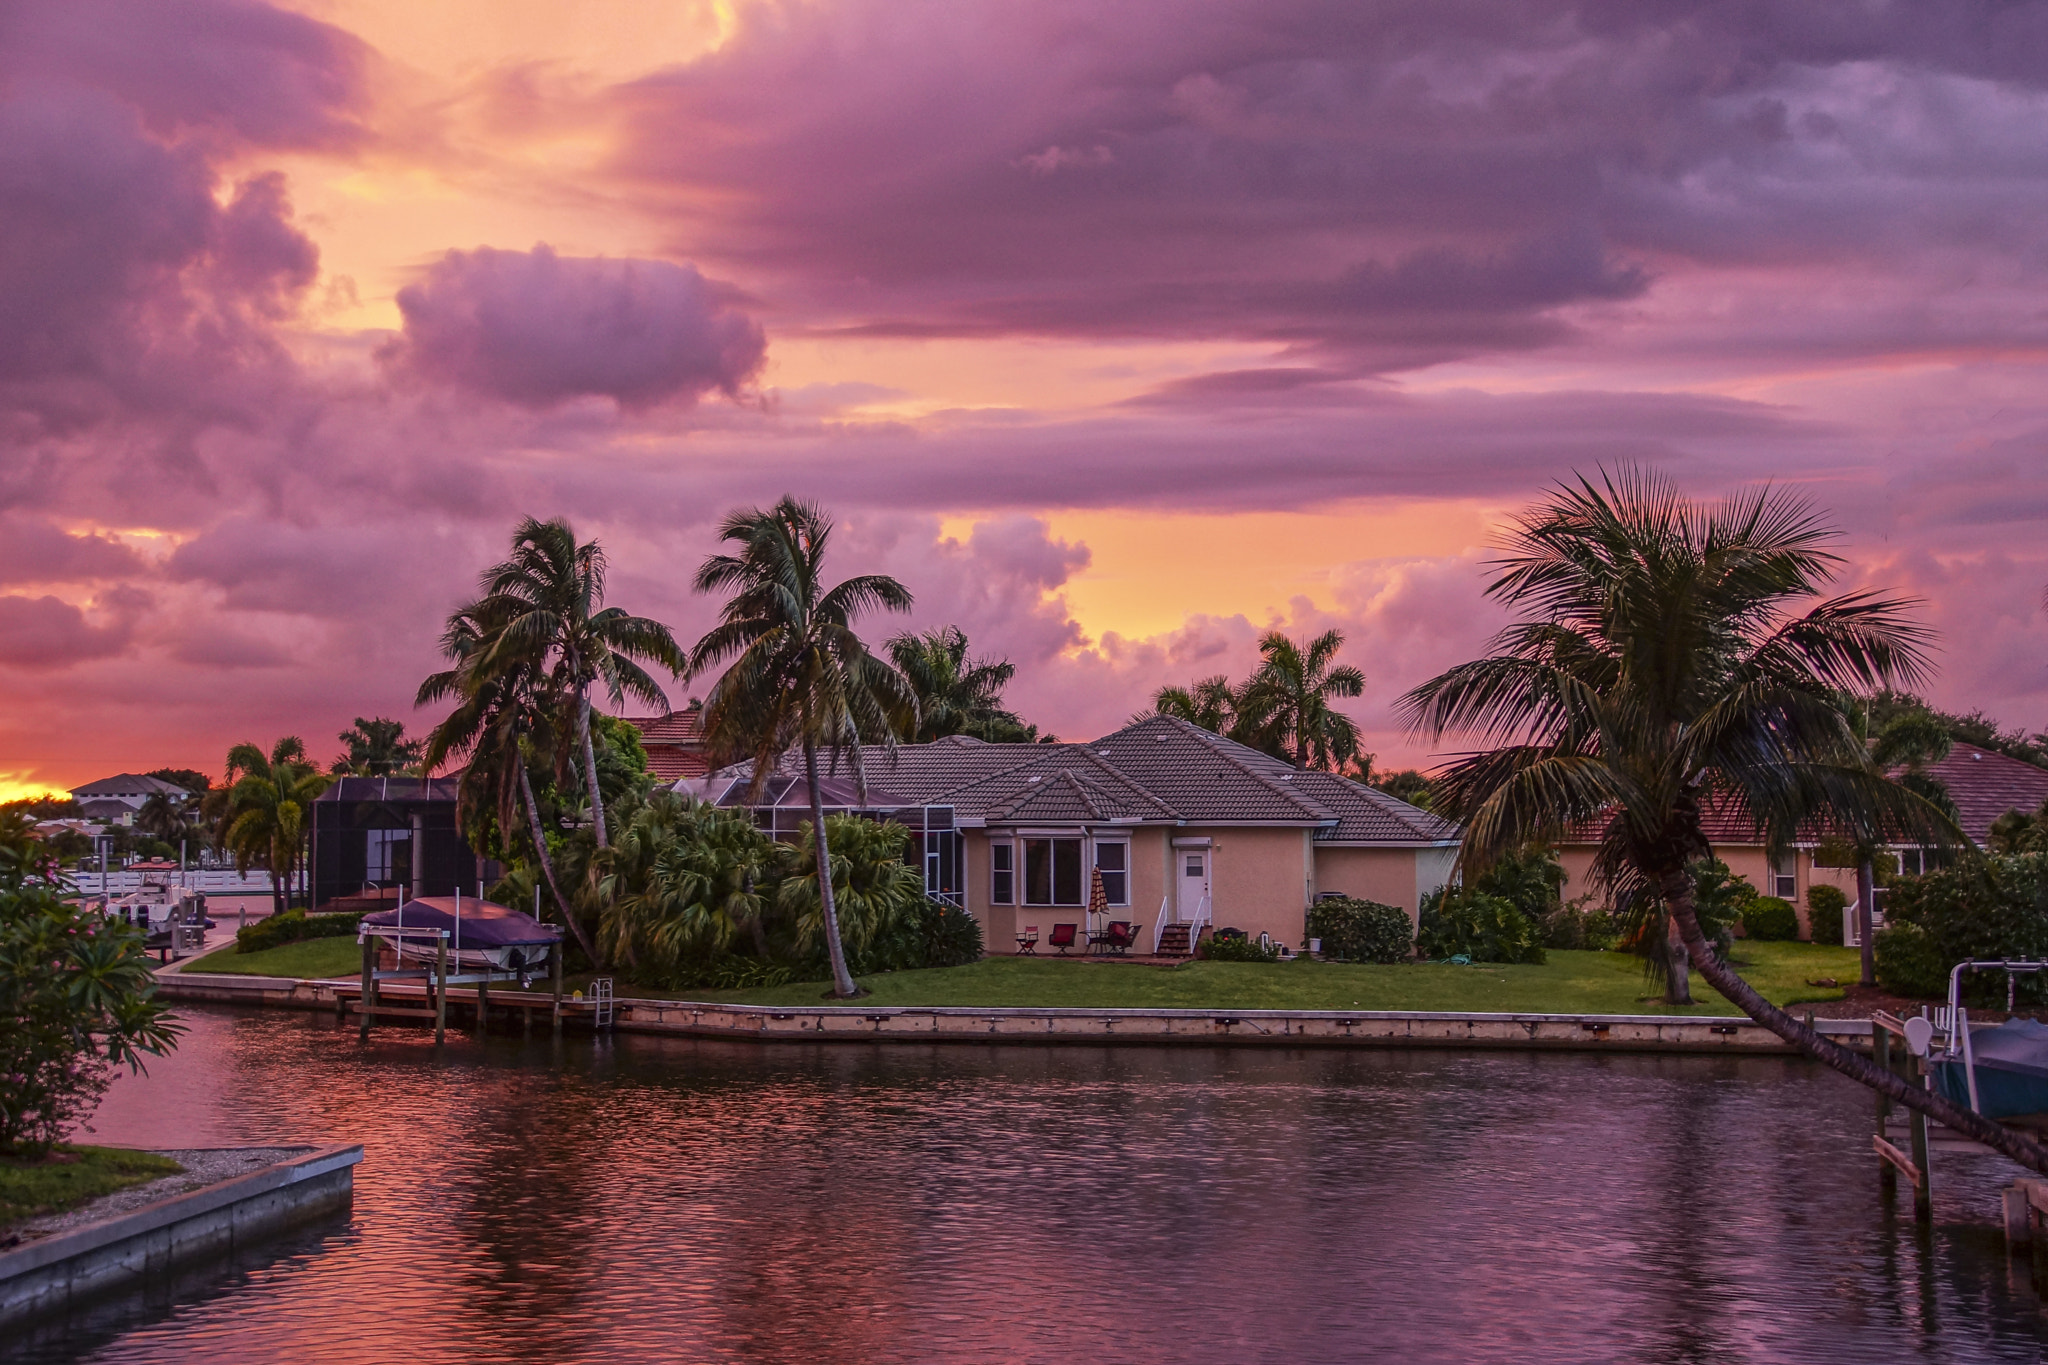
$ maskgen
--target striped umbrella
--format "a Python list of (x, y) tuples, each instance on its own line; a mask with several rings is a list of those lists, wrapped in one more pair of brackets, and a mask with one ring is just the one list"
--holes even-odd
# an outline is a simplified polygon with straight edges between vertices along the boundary
[[(1088, 912), (1091, 918), (1107, 916), (1110, 911), (1101, 869), (1097, 867), (1091, 871), (1091, 888)], [(1093, 926), (1092, 932), (1102, 932), (1102, 926), (1098, 923)]]

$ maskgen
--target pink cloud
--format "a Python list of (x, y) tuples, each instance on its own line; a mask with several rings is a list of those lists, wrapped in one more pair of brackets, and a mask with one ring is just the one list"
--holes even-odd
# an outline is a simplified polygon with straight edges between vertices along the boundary
[(90, 623), (80, 608), (50, 595), (35, 597), (0, 595), (0, 667), (25, 670), (52, 670), (111, 656), (124, 650), (131, 632), (124, 624), (101, 626)]
[(392, 368), (516, 403), (542, 408), (578, 396), (601, 395), (635, 407), (671, 400), (691, 401), (714, 390), (732, 396), (760, 369), (767, 345), (760, 325), (727, 304), (722, 291), (692, 268), (661, 261), (563, 258), (543, 244), (526, 253), (489, 249), (450, 252), (396, 299), (405, 319), (405, 338), (382, 354)]

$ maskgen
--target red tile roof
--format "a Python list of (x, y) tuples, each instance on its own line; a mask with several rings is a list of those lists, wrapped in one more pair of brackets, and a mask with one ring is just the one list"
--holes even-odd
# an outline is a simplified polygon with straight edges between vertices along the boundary
[(710, 771), (704, 751), (700, 704), (657, 717), (627, 718), (640, 732), (643, 746), (647, 754), (649, 770), (661, 782), (673, 782), (680, 779), (702, 777)]

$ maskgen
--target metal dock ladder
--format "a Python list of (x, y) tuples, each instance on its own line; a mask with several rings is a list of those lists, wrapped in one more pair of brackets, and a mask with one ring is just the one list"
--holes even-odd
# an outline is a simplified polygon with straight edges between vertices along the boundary
[(614, 1000), (613, 979), (608, 977), (596, 977), (590, 983), (590, 1000), (594, 1028), (601, 1030), (611, 1030), (614, 1020)]

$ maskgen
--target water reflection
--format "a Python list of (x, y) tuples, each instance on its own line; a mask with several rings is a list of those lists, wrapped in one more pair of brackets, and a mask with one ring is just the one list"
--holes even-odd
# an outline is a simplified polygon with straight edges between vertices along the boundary
[(196, 1012), (190, 1042), (147, 1080), (118, 1085), (97, 1122), (102, 1140), (170, 1145), (335, 1139), (367, 1143), (350, 1227), (243, 1267), (223, 1287), (168, 1314), (130, 1305), (113, 1338), (104, 1315), (17, 1346), (29, 1360), (313, 1361), (1122, 1361), (2039, 1360), (2046, 1332), (2035, 1291), (2007, 1266), (1995, 1225), (2000, 1165), (1954, 1157), (1938, 1165), (1938, 1228), (1925, 1235), (1878, 1198), (1860, 1093), (1801, 1064), (1769, 1060), (1458, 1054), (737, 1045), (630, 1038), (453, 1040), (438, 1054), (424, 1034), (387, 1030), (367, 1044), (315, 1016)]

